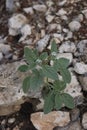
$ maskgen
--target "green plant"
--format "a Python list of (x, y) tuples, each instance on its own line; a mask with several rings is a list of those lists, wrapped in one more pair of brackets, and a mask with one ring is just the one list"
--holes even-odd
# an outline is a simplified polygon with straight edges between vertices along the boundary
[(26, 47), (24, 50), (24, 54), (26, 61), (26, 65), (22, 65), (17, 69), (23, 72), (30, 71), (31, 71), (31, 75), (28, 76), (24, 79), (22, 87), (24, 92), (26, 93), (28, 90), (29, 89), (36, 90), (40, 88), (42, 88), (42, 95), (44, 99), (44, 113), (48, 113), (52, 110), (54, 109), (58, 110), (64, 105), (69, 108), (72, 109), (74, 107), (74, 103), (73, 98), (68, 94), (63, 92), (66, 87), (67, 83), (70, 83), (71, 79), (71, 77), (70, 73), (68, 69), (69, 64), (69, 60), (64, 58), (57, 59), (57, 55), (58, 51), (55, 41), (53, 41), (51, 46), (51, 50), (49, 54), (46, 52), (42, 52), (40, 55), (36, 49), (33, 49), (33, 50)]

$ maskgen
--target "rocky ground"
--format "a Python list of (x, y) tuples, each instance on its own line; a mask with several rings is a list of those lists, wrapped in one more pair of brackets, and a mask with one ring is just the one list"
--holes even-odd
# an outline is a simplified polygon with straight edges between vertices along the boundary
[[(26, 0), (0, 0), (0, 130), (59, 130), (87, 130), (87, 1), (85, 0)], [(69, 93), (74, 99), (76, 108), (72, 110), (68, 110), (67, 108), (62, 108), (59, 112), (54, 111), (48, 115), (44, 115), (42, 111), (43, 107), (43, 102), (40, 91), (36, 92), (29, 92), (28, 94), (24, 94), (21, 88), (22, 82), (25, 75), (17, 71), (17, 69), (20, 65), (24, 63), (24, 59), (23, 52), (25, 46), (32, 48), (37, 48), (39, 52), (50, 49), (51, 42), (53, 39), (56, 41), (58, 48), (59, 54), (58, 52), (58, 57), (62, 57), (70, 59), (70, 65), (69, 67), (72, 77), (71, 83), (67, 85), (65, 92)]]

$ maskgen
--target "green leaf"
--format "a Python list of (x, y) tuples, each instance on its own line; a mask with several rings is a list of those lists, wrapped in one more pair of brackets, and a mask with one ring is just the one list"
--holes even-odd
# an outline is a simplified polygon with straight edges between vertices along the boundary
[(63, 78), (63, 79), (66, 83), (70, 83), (71, 79), (71, 75), (68, 69), (61, 69), (60, 72)]
[(44, 65), (43, 67), (42, 65), (42, 69), (43, 73), (45, 76), (54, 80), (57, 80), (58, 78), (58, 76), (56, 70), (52, 67), (48, 65)]
[(57, 80), (53, 83), (54, 89), (55, 90), (59, 92), (65, 89), (66, 85), (64, 81)]
[(23, 84), (22, 87), (25, 94), (28, 90), (30, 86), (30, 77), (29, 76), (27, 77), (23, 80)]
[(51, 112), (51, 111), (54, 107), (55, 94), (54, 96), (53, 92), (50, 92), (45, 99), (44, 106), (44, 113), (46, 114), (50, 112)]
[(45, 60), (48, 56), (47, 52), (43, 52), (40, 56), (39, 58), (42, 60)]
[(17, 69), (22, 72), (26, 72), (28, 69), (28, 65), (22, 65)]
[(74, 100), (72, 96), (66, 93), (63, 93), (62, 96), (63, 104), (64, 102), (65, 106), (71, 109), (75, 107), (74, 102)]
[(63, 102), (61, 94), (57, 93), (55, 97), (55, 106), (56, 110), (58, 110), (62, 108)]
[[(56, 71), (60, 72), (61, 76), (62, 76), (65, 83), (70, 83), (71, 79), (71, 75), (68, 69), (66, 68), (68, 64), (68, 63), (67, 59), (64, 65), (64, 61), (61, 59), (59, 59), (55, 61), (53, 67), (53, 69), (54, 67)], [(64, 60), (65, 60), (65, 59), (64, 58)]]
[(34, 62), (28, 65), (28, 69), (31, 70), (35, 69), (36, 65), (36, 63)]
[(61, 58), (59, 59), (58, 60), (59, 64), (60, 64), (64, 67), (62, 68), (67, 68), (69, 65), (69, 59), (65, 58)]
[(51, 54), (53, 52), (57, 53), (58, 51), (57, 46), (55, 40), (53, 40), (51, 46)]
[(33, 53), (33, 49), (32, 51), (31, 49), (26, 47), (25, 49), (24, 47), (24, 54), (26, 59), (29, 64), (35, 61), (37, 58), (34, 52)]
[(30, 88), (34, 90), (38, 89), (39, 88), (40, 88), (43, 83), (43, 79), (44, 81), (43, 76), (39, 71), (35, 70), (34, 73), (35, 74), (31, 77), (30, 82)]

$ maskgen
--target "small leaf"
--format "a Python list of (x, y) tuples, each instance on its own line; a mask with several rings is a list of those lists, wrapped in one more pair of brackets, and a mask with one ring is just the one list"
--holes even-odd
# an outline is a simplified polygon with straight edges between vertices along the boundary
[(62, 108), (63, 101), (62, 98), (61, 94), (57, 93), (55, 97), (55, 106), (56, 110), (58, 110)]
[(32, 52), (34, 51), (26, 47), (25, 49), (24, 47), (24, 54), (26, 59), (29, 64), (35, 61), (37, 58), (34, 52)]
[(59, 59), (58, 60), (59, 64), (60, 64), (64, 67), (62, 68), (67, 68), (69, 65), (69, 60), (66, 58), (61, 58)]
[[(53, 69), (54, 67), (56, 71), (60, 72), (60, 73), (63, 78), (64, 82), (69, 83), (70, 83), (71, 79), (71, 75), (68, 69), (66, 68), (68, 64), (68, 61), (66, 59), (67, 63), (66, 61), (65, 66), (62, 59), (61, 60), (57, 59), (59, 60), (56, 60), (53, 66)], [(61, 63), (61, 61), (62, 61), (62, 62)]]
[(28, 65), (22, 65), (17, 69), (22, 72), (26, 72), (28, 69)]
[(63, 79), (66, 83), (70, 83), (71, 79), (71, 75), (68, 69), (61, 69), (60, 72), (63, 78)]
[(23, 84), (22, 87), (25, 94), (28, 90), (30, 86), (30, 77), (29, 76), (27, 77), (23, 80)]
[(57, 53), (58, 51), (57, 46), (55, 40), (53, 40), (51, 46), (51, 54), (53, 52)]
[(30, 82), (30, 88), (34, 90), (38, 89), (39, 88), (40, 88), (43, 83), (43, 75), (38, 71), (34, 71), (34, 75), (31, 77)]
[(43, 69), (43, 73), (45, 76), (54, 80), (57, 80), (58, 78), (58, 76), (56, 70), (52, 67), (48, 65), (45, 65), (41, 68), (43, 68), (42, 71)]
[(75, 107), (74, 102), (74, 100), (72, 96), (66, 93), (63, 93), (62, 96), (63, 104), (64, 102), (65, 106), (71, 109)]
[(54, 107), (55, 94), (54, 96), (53, 92), (50, 92), (45, 99), (44, 106), (44, 113), (46, 114), (50, 112), (51, 112), (51, 111)]
[(53, 84), (55, 90), (59, 92), (65, 89), (66, 85), (64, 81), (56, 80)]
[(42, 60), (45, 60), (48, 56), (47, 52), (43, 52), (40, 56), (39, 58)]

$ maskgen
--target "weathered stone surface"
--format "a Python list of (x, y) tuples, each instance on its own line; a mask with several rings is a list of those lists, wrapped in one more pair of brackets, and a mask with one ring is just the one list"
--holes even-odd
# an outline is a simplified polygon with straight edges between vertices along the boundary
[(65, 52), (74, 53), (76, 51), (76, 47), (74, 43), (72, 42), (67, 42), (69, 41), (65, 42), (59, 47), (59, 52), (61, 53)]
[(87, 129), (87, 112), (83, 114), (82, 121), (82, 125), (85, 130)]
[(69, 23), (69, 27), (72, 32), (77, 31), (79, 30), (81, 26), (80, 22), (76, 21), (73, 21)]
[(20, 32), (20, 30), (24, 24), (25, 25), (28, 21), (27, 18), (22, 14), (16, 14), (12, 16), (9, 20), (9, 34), (13, 36), (18, 35)]
[(87, 64), (85, 64), (82, 62), (79, 62), (75, 63), (74, 69), (76, 73), (80, 74), (84, 74), (87, 73)]
[(77, 122), (72, 122), (68, 125), (64, 127), (57, 127), (52, 130), (82, 130), (80, 123), (80, 121), (75, 121)]
[(24, 93), (22, 90), (22, 84), (24, 77), (25, 79), (25, 74), (26, 76), (30, 73), (24, 73), (20, 72), (17, 70), (20, 65), (24, 64), (25, 63), (22, 61), (11, 63), (0, 65), (0, 115), (5, 115), (10, 114), (14, 112), (19, 110), (21, 106), (19, 105), (25, 102), (24, 101), (26, 100), (27, 95), (32, 98), (33, 96), (33, 98), (36, 97), (36, 98), (40, 97), (41, 94), (40, 91), (36, 92), (32, 91), (29, 91), (29, 93), (25, 94)]
[(34, 5), (33, 8), (34, 9), (39, 12), (45, 12), (47, 8), (45, 5), (36, 4), (38, 5)]
[(83, 90), (86, 91), (87, 91), (87, 75), (81, 75), (83, 76), (79, 76), (79, 81), (81, 85)]
[(36, 47), (39, 52), (42, 52), (45, 48), (47, 45), (50, 38), (50, 35), (45, 35), (44, 38), (43, 38), (36, 43)]
[(54, 111), (52, 112), (51, 112), (45, 115), (43, 112), (38, 112), (31, 115), (31, 120), (33, 124), (36, 128), (38, 130), (53, 130), (54, 127), (59, 126), (63, 126), (67, 125), (70, 121), (69, 113), (67, 112), (58, 111)]

